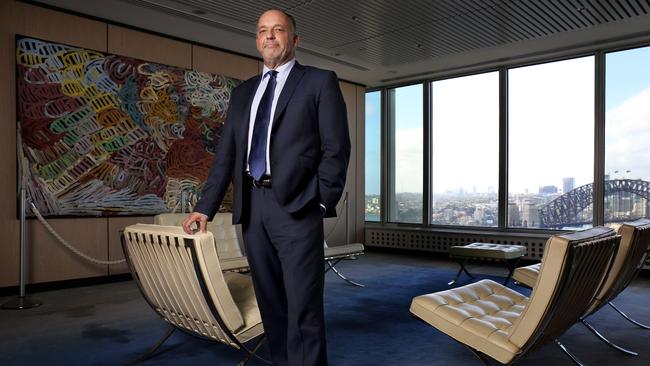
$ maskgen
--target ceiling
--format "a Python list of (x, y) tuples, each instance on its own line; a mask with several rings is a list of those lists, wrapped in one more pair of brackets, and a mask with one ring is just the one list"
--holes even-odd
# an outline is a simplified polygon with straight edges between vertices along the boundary
[(38, 2), (127, 25), (257, 57), (254, 41), (257, 16), (270, 7), (284, 9), (295, 17), (302, 41), (298, 51), (298, 59), (303, 63), (333, 69), (343, 79), (372, 87), (396, 84), (506, 64), (528, 62), (551, 55), (561, 56), (629, 42), (650, 41), (650, 0), (362, 0), (358, 1), (342, 0), (214, 1), (202, 0), (38, 0)]

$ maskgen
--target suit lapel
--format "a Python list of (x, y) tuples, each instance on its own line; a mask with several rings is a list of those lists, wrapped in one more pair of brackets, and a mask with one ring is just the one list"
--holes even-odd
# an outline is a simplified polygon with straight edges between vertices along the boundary
[(277, 102), (274, 114), (272, 128), (274, 131), (277, 127), (279, 117), (282, 115), (296, 88), (304, 74), (305, 68), (296, 61), (287, 79)]
[(248, 139), (250, 120), (251, 111), (252, 103), (254, 98), (255, 92), (262, 78), (258, 75), (255, 81), (250, 83), (251, 86), (247, 92), (248, 96), (246, 100), (246, 104), (243, 113), (244, 117), (240, 124), (241, 124), (240, 129), (242, 133), (241, 138), (243, 141), (244, 152), (246, 152), (248, 148)]

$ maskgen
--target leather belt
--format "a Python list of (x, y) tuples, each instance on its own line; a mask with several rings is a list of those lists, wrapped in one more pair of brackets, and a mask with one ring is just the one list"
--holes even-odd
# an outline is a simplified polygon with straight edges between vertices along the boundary
[(254, 179), (251, 175), (247, 173), (246, 177), (249, 179), (251, 185), (256, 188), (271, 188), (271, 177), (267, 175), (262, 176), (259, 180)]

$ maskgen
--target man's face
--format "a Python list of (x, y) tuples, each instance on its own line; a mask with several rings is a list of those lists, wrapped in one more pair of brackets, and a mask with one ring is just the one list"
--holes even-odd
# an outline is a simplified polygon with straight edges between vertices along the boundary
[(269, 10), (261, 15), (258, 21), (257, 30), (256, 45), (259, 52), (264, 60), (265, 65), (270, 68), (274, 69), (294, 57), (295, 53), (295, 47), (298, 45), (299, 37), (295, 35), (289, 18), (281, 12), (276, 10)]

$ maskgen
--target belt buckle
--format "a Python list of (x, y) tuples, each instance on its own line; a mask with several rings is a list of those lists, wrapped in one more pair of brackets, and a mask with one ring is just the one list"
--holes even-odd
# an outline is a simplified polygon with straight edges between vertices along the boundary
[(252, 187), (257, 188), (262, 188), (263, 186), (260, 181), (257, 181), (252, 175), (248, 175), (249, 178), (251, 182)]
[(251, 182), (251, 186), (255, 188), (269, 188), (270, 186), (270, 180), (267, 175), (267, 177), (263, 176), (260, 180), (256, 180), (253, 176), (249, 175), (248, 174), (248, 178), (249, 178)]

